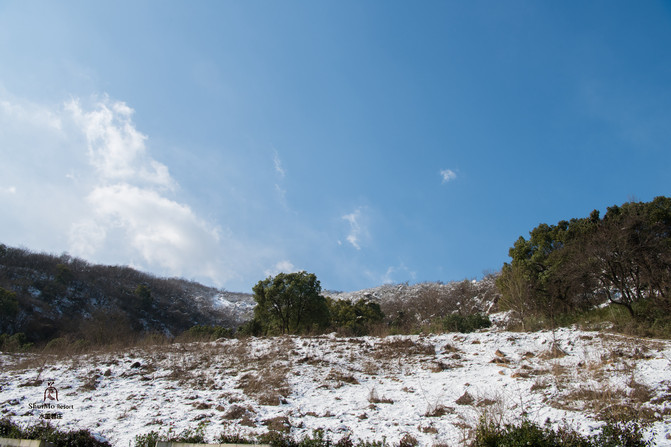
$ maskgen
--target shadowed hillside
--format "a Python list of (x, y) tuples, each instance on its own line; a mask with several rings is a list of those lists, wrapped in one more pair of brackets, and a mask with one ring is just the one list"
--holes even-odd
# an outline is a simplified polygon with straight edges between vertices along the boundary
[(233, 328), (239, 324), (250, 306), (250, 295), (226, 292), (191, 281), (173, 278), (160, 278), (123, 266), (111, 266), (95, 265), (67, 255), (56, 256), (0, 245), (0, 333), (10, 334), (23, 333), (27, 341), (37, 343), (64, 336), (96, 343), (104, 343), (154, 333), (176, 335), (195, 325), (216, 325)]

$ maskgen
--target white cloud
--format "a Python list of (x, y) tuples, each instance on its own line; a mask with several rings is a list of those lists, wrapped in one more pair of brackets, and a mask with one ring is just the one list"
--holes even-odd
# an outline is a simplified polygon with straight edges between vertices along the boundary
[(453, 171), (450, 169), (445, 169), (440, 171), (440, 174), (442, 178), (442, 183), (446, 183), (453, 180), (457, 178), (457, 174)]
[(361, 246), (362, 240), (368, 237), (368, 231), (364, 223), (364, 219), (361, 206), (351, 213), (342, 216), (342, 219), (349, 223), (349, 232), (346, 237), (346, 239), (356, 250), (361, 250)]
[(211, 246), (219, 243), (219, 231), (198, 218), (188, 206), (162, 196), (158, 192), (126, 184), (117, 185), (96, 187), (86, 198), (92, 215), (84, 221), (75, 223), (69, 238), (74, 252), (93, 253), (105, 243), (109, 236), (116, 234), (128, 247), (141, 256), (143, 263), (158, 267), (174, 275), (180, 275), (185, 267), (184, 263), (211, 253)]
[(270, 276), (274, 276), (280, 273), (293, 273), (299, 270), (288, 260), (283, 260), (278, 262), (270, 269), (265, 270), (264, 273), (266, 277)]
[(232, 278), (240, 278), (239, 268), (248, 268), (249, 260), (234, 259), (244, 250), (232, 235), (199, 217), (193, 209), (173, 196), (178, 187), (167, 167), (153, 158), (147, 149), (148, 137), (137, 130), (132, 120), (133, 110), (125, 104), (105, 97), (84, 105), (78, 99), (59, 106), (39, 105), (15, 98), (5, 99), (0, 91), (0, 128), (7, 130), (0, 133), (0, 177), (7, 186), (0, 186), (0, 205), (7, 211), (8, 217), (0, 222), (3, 243), (56, 253), (65, 251), (93, 262), (116, 264), (130, 264), (161, 275), (176, 275), (209, 280), (218, 285)]
[(287, 208), (286, 195), (286, 189), (282, 188), (279, 184), (275, 184), (275, 189), (279, 198), (281, 204), (286, 208)]
[(172, 189), (174, 184), (167, 167), (148, 156), (145, 143), (148, 138), (136, 129), (132, 121), (133, 110), (122, 102), (113, 102), (106, 98), (96, 104), (94, 110), (84, 111), (79, 101), (74, 100), (66, 104), (65, 109), (71, 113), (76, 123), (86, 136), (88, 147), (88, 153), (91, 165), (97, 170), (99, 175), (106, 181), (125, 181), (140, 182)]

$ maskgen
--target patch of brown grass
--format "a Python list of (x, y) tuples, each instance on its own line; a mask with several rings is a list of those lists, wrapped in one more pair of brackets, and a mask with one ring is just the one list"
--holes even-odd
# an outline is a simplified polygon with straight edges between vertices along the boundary
[(256, 372), (245, 373), (238, 381), (238, 387), (242, 389), (246, 395), (254, 398), (261, 405), (280, 405), (285, 398), (290, 394), (290, 387), (287, 380), (287, 375), (290, 369), (289, 367), (282, 365), (274, 365), (273, 367), (261, 369)]
[(447, 414), (454, 414), (456, 410), (452, 407), (448, 407), (440, 404), (429, 407), (424, 415), (426, 417), (441, 417)]
[(363, 365), (362, 372), (367, 375), (372, 376), (378, 375), (379, 374), (380, 366), (379, 364), (371, 361), (366, 361)]
[(285, 416), (279, 416), (273, 418), (267, 419), (263, 421), (263, 425), (267, 426), (270, 431), (280, 432), (285, 433), (289, 433), (291, 429), (291, 425), (289, 419)]
[(591, 385), (584, 385), (565, 394), (550, 404), (556, 408), (574, 411), (588, 410), (601, 420), (636, 420), (649, 421), (658, 419), (654, 410), (646, 406), (650, 401), (652, 393), (649, 387), (631, 380), (628, 386), (629, 390), (614, 387), (607, 384)]
[(434, 356), (436, 353), (434, 345), (420, 342), (416, 342), (409, 338), (393, 338), (389, 339), (385, 339), (381, 342), (375, 345), (371, 356), (376, 359), (386, 359), (411, 356)]
[(538, 357), (544, 360), (563, 358), (568, 354), (563, 350), (554, 342), (549, 349), (540, 353)]
[(467, 391), (465, 391), (463, 395), (458, 398), (455, 402), (459, 405), (470, 405), (474, 404), (475, 400), (475, 398)]
[(326, 378), (327, 380), (335, 382), (335, 387), (338, 388), (342, 387), (345, 383), (352, 384), (359, 384), (359, 381), (352, 374), (333, 369), (332, 369)]
[(229, 420), (233, 420), (249, 418), (253, 417), (255, 413), (253, 409), (249, 406), (243, 406), (235, 404), (230, 407), (222, 417), (224, 419)]

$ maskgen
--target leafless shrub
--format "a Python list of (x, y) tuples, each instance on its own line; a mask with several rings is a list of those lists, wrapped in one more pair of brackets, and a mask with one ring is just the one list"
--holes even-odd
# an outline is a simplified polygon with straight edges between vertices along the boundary
[(535, 381), (532, 385), (530, 389), (532, 392), (541, 390), (549, 388), (551, 385), (550, 381), (546, 378), (541, 377), (537, 377)]
[(370, 391), (369, 394), (368, 401), (372, 404), (378, 404), (382, 403), (387, 404), (392, 404), (395, 402), (391, 399), (387, 398), (383, 396), (379, 396), (374, 386)]
[(499, 403), (499, 401), (495, 399), (485, 397), (478, 400), (476, 406), (481, 407), (486, 407), (494, 405), (498, 403)]

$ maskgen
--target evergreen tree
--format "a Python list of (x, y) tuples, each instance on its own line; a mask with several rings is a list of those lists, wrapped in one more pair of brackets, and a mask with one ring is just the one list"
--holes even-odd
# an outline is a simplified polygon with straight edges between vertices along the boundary
[(326, 300), (321, 294), (321, 285), (315, 274), (302, 271), (295, 273), (281, 273), (273, 277), (269, 277), (260, 281), (253, 287), (254, 297), (257, 304), (254, 310), (254, 319), (263, 329), (265, 333), (293, 334), (306, 332), (316, 329), (323, 329), (329, 325), (329, 315)]

